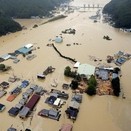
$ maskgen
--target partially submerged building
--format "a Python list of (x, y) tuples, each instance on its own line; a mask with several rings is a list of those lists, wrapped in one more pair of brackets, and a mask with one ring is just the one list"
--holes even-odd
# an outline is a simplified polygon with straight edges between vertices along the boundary
[(66, 111), (65, 111), (68, 116), (68, 118), (73, 119), (71, 120), (76, 120), (79, 110), (80, 104), (76, 101), (71, 101), (69, 104), (69, 106)]
[(83, 64), (79, 65), (77, 73), (80, 75), (84, 75), (89, 79), (91, 75), (94, 75), (95, 71), (95, 66), (94, 66), (87, 64)]
[(52, 109), (47, 110), (49, 109), (45, 109), (41, 110), (38, 114), (40, 116), (45, 117), (59, 121), (60, 115), (61, 117), (60, 111), (59, 111)]
[(23, 119), (27, 117), (30, 112), (31, 111), (32, 111), (38, 102), (40, 98), (40, 95), (34, 94), (33, 94), (29, 101), (28, 101), (19, 113), (19, 117)]
[(2, 89), (7, 89), (9, 87), (9, 83), (5, 81), (4, 80), (1, 84), (0, 82), (0, 87), (4, 88)]
[(16, 107), (12, 107), (8, 112), (10, 116), (17, 116), (20, 110)]
[(79, 103), (83, 102), (82, 101), (82, 94), (79, 94), (77, 93), (72, 96), (72, 101), (77, 101)]

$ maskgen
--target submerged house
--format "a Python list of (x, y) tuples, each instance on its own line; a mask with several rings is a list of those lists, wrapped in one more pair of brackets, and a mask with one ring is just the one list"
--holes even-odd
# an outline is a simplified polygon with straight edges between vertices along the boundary
[(3, 60), (7, 60), (11, 58), (11, 55), (7, 54), (2, 55), (1, 58), (0, 56), (1, 60), (5, 61)]
[(98, 78), (104, 80), (108, 80), (109, 78), (108, 70), (104, 69), (100, 68), (102, 69), (97, 69), (95, 73)]
[(55, 41), (55, 43), (62, 43), (63, 42), (63, 38), (60, 36), (56, 36)]
[(40, 95), (34, 94), (33, 94), (29, 101), (28, 101), (19, 113), (19, 117), (23, 119), (27, 117), (30, 112), (31, 111), (32, 111), (38, 102), (40, 98)]
[(8, 112), (10, 116), (17, 116), (17, 114), (18, 114), (20, 110), (16, 107), (12, 107)]
[(74, 94), (72, 97), (72, 101), (77, 101), (79, 103), (83, 102), (82, 101), (82, 95), (80, 94)]
[(0, 87), (4, 88), (2, 89), (7, 89), (9, 87), (9, 83), (5, 81), (4, 80), (1, 84), (0, 82)]
[(65, 111), (69, 118), (73, 120), (76, 120), (79, 110), (80, 104), (76, 101), (71, 101), (69, 105), (69, 106), (66, 111)]
[(43, 109), (37, 114), (40, 116), (45, 117), (59, 121), (60, 115), (61, 117), (60, 111), (58, 111), (53, 109), (47, 110), (48, 109)]
[(20, 112), (19, 113), (19, 117), (23, 119), (27, 117), (30, 111), (30, 109), (29, 108), (24, 106)]
[(32, 49), (30, 48), (22, 47), (15, 51), (16, 54), (21, 54), (26, 55), (31, 53)]

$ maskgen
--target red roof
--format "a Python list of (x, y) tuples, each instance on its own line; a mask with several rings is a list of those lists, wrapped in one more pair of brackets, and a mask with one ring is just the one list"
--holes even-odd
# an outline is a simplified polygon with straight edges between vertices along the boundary
[(7, 99), (7, 101), (12, 102), (16, 97), (16, 95), (14, 94), (12, 95), (10, 95)]
[(40, 95), (34, 94), (30, 99), (26, 105), (25, 106), (29, 108), (30, 110), (34, 110), (33, 109), (39, 100), (40, 99)]

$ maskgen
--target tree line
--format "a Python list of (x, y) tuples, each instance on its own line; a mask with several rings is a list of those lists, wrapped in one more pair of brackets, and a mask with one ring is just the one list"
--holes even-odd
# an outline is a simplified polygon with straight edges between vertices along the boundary
[(131, 28), (131, 0), (112, 0), (104, 7), (103, 12), (104, 13), (111, 15), (112, 19), (115, 23), (115, 24), (114, 26), (118, 28)]
[(50, 14), (49, 12), (57, 7), (62, 3), (69, 1), (70, 0), (0, 0), (0, 37), (1, 35), (5, 35), (9, 32), (14, 32), (22, 30), (22, 27), (16, 22), (11, 18), (30, 18), (32, 16), (38, 16), (40, 17), (45, 16), (49, 16)]
[(62, 3), (69, 1), (70, 0), (0, 0), (0, 13), (3, 15), (12, 17), (17, 18), (30, 18), (32, 16), (46, 16), (50, 13), (48, 12), (54, 9), (54, 8), (58, 6)]
[(0, 36), (5, 35), (10, 32), (14, 32), (22, 30), (22, 29), (21, 25), (13, 20), (12, 18), (0, 16)]

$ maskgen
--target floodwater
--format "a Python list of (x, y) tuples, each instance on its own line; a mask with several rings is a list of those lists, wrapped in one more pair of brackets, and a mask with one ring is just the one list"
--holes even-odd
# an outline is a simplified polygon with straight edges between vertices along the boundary
[[(106, 23), (103, 23), (101, 19), (99, 22), (95, 23), (89, 17), (96, 14), (97, 9), (86, 9), (86, 11), (84, 12), (75, 11), (74, 13), (70, 14), (64, 19), (59, 20), (42, 25), (41, 24), (44, 20), (18, 20), (21, 24), (26, 26), (27, 30), (22, 31), (8, 35), (0, 37), (0, 55), (12, 52), (15, 50), (28, 43), (33, 43), (35, 48), (37, 49), (32, 52), (38, 56), (29, 62), (21, 56), (19, 56), (20, 62), (15, 65), (11, 59), (3, 63), (12, 66), (13, 70), (9, 71), (9, 73), (0, 74), (0, 83), (4, 80), (7, 81), (9, 76), (14, 74), (23, 79), (27, 79), (31, 81), (31, 83), (35, 83), (40, 85), (44, 88), (48, 90), (52, 88), (50, 84), (53, 82), (53, 79), (57, 79), (58, 85), (57, 89), (62, 90), (62, 83), (69, 83), (70, 79), (65, 78), (63, 74), (64, 68), (67, 66), (73, 67), (72, 63), (62, 58), (55, 52), (53, 48), (45, 45), (51, 43), (48, 39), (54, 39), (58, 35), (64, 30), (68, 28), (72, 28), (76, 29), (76, 35), (63, 34), (63, 43), (55, 45), (62, 54), (74, 58), (82, 63), (88, 63), (96, 66), (99, 64), (106, 64), (106, 55), (113, 55), (120, 50), (131, 54), (131, 34), (122, 32), (110, 26)], [(29, 128), (33, 131), (58, 131), (60, 127), (63, 123), (72, 123), (73, 125), (73, 131), (130, 131), (131, 127), (131, 91), (130, 87), (131, 69), (131, 62), (127, 61), (124, 65), (121, 66), (122, 74), (121, 81), (121, 85), (122, 91), (121, 96), (117, 98), (113, 96), (98, 96), (90, 97), (83, 93), (83, 101), (80, 106), (80, 110), (77, 119), (75, 123), (73, 123), (67, 118), (64, 112), (68, 105), (70, 98), (67, 102), (61, 109), (62, 114), (60, 120), (61, 121), (56, 121), (40, 117), (36, 114), (42, 109), (45, 108), (49, 109), (50, 107), (46, 104), (44, 102), (47, 95), (41, 97), (41, 99), (37, 105), (36, 111), (34, 113), (33, 119), (29, 118), (26, 120), (21, 120), (18, 116), (14, 118), (8, 115), (8, 110), (13, 106), (15, 106), (21, 98), (21, 94), (12, 102), (7, 102), (6, 98), (8, 97), (10, 91), (16, 86), (20, 84), (20, 82), (17, 82), (10, 85), (7, 95), (0, 99), (0, 103), (7, 105), (5, 111), (0, 113), (0, 131), (6, 131), (8, 127), (12, 125), (19, 130)], [(56, 68), (55, 72), (47, 77), (45, 81), (39, 81), (35, 78), (37, 73), (41, 73), (50, 65)], [(104, 5), (110, 1), (108, 0), (75, 0), (70, 4), (74, 5), (93, 4), (99, 4)], [(91, 61), (89, 56), (93, 56), (97, 58), (102, 59), (101, 63)], [(107, 41), (103, 39), (103, 35), (109, 35), (112, 39), (111, 41)], [(41, 25), (37, 28), (32, 28), (34, 24)], [(123, 92), (126, 98), (127, 99), (122, 99)], [(72, 96), (71, 90), (66, 91)], [(71, 46), (66, 46), (66, 44), (71, 44)], [(73, 43), (78, 43), (78, 45), (74, 45)], [(22, 89), (23, 93), (26, 89)], [(110, 65), (115, 66), (114, 63)], [(36, 48), (40, 46), (40, 49)]]

